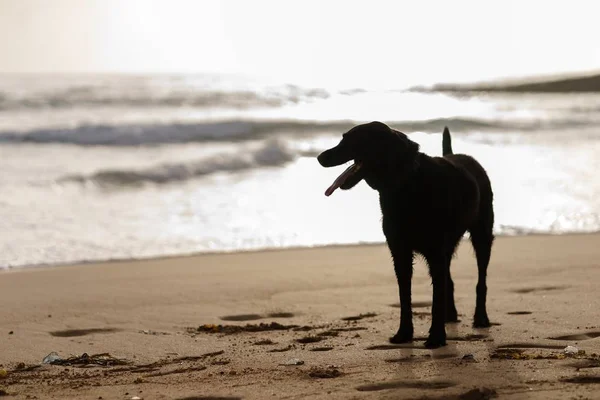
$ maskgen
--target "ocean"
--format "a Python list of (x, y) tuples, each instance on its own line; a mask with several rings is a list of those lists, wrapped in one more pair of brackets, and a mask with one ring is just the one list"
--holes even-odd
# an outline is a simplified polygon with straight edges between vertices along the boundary
[(600, 93), (509, 93), (472, 90), (442, 91), (405, 88), (313, 87), (235, 75), (198, 75), (158, 75), (0, 76), (0, 269), (116, 259), (132, 259), (203, 252), (219, 252), (259, 249), (383, 242), (377, 194), (363, 182), (354, 189), (325, 197), (323, 192), (345, 167), (323, 169), (314, 156), (338, 142), (342, 133), (357, 123), (379, 120), (409, 135), (429, 155), (441, 155), (441, 131), (447, 125), (452, 133), (454, 151), (474, 155), (488, 171), (495, 191), (496, 235), (559, 234), (600, 231), (600, 161)]

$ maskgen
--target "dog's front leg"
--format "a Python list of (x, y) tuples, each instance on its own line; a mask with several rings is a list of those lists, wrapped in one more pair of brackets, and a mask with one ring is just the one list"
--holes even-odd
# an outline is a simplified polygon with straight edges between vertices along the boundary
[(390, 245), (394, 264), (394, 268), (398, 283), (399, 288), (400, 306), (400, 325), (396, 334), (390, 338), (390, 342), (395, 344), (412, 342), (414, 329), (412, 319), (411, 292), (411, 283), (413, 271), (413, 254), (412, 250), (403, 248), (401, 250)]
[(446, 318), (447, 284), (448, 274), (447, 263), (443, 256), (438, 257), (430, 257), (427, 259), (433, 286), (432, 319), (429, 336), (424, 345), (428, 348), (437, 348), (446, 345), (446, 337), (445, 324)]

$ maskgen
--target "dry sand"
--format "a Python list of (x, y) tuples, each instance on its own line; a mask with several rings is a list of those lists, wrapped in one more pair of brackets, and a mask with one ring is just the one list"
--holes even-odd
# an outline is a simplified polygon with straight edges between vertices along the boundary
[[(398, 325), (397, 289), (388, 251), (384, 246), (361, 246), (214, 255), (9, 271), (0, 274), (0, 392), (16, 398), (95, 399), (204, 399), (211, 398), (278, 399), (306, 398), (465, 399), (504, 398), (566, 399), (598, 398), (600, 338), (598, 283), (600, 279), (600, 236), (594, 235), (499, 238), (496, 243), (489, 272), (488, 311), (494, 327), (476, 330), (471, 327), (475, 296), (476, 268), (469, 242), (463, 243), (453, 264), (458, 309), (463, 322), (447, 326), (449, 345), (433, 351), (422, 346), (430, 321), (431, 285), (423, 262), (417, 262), (413, 284), (416, 340), (412, 345), (390, 346), (387, 341)], [(116, 361), (106, 357), (71, 360), (84, 365), (39, 365), (52, 350), (65, 357), (107, 353), (123, 361), (123, 365), (110, 365)], [(212, 324), (243, 326), (263, 323), (283, 330), (221, 333)], [(570, 344), (583, 351), (577, 356), (565, 357), (562, 350)], [(110, 364), (106, 366), (92, 366), (94, 362)], [(283, 365), (298, 360), (302, 365)]]

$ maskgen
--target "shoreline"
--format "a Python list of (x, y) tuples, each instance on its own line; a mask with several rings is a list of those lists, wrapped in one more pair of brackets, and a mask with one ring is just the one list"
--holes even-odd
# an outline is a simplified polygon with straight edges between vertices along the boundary
[[(367, 242), (313, 245), (301, 246), (255, 248), (249, 249), (222, 250), (200, 251), (186, 253), (170, 254), (133, 258), (115, 258), (84, 260), (78, 260), (66, 262), (30, 264), (24, 264), (24, 265), (0, 267), (0, 274), (7, 272), (13, 272), (23, 270), (34, 270), (50, 268), (57, 268), (73, 266), (86, 266), (98, 264), (123, 263), (132, 262), (130, 263), (158, 260), (156, 261), (193, 257), (235, 254), (247, 254), (317, 249), (340, 248), (346, 248), (368, 246), (387, 246), (385, 241), (379, 242)], [(600, 231), (584, 232), (550, 233), (539, 232), (512, 234), (496, 234), (494, 238), (546, 237), (564, 237), (577, 236), (600, 235)], [(468, 241), (467, 236), (460, 241)]]

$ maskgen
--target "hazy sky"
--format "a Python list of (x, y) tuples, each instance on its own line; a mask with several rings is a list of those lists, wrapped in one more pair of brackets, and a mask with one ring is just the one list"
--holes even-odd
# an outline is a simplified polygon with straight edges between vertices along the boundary
[(600, 1), (470, 0), (397, 0), (393, 1), (273, 0), (210, 1), (192, 0), (0, 0), (0, 72), (240, 72), (296, 80), (341, 82), (355, 85), (368, 84), (393, 86), (440, 81), (471, 81), (485, 78), (600, 69)]

